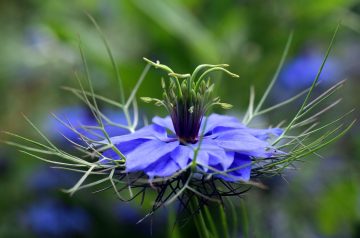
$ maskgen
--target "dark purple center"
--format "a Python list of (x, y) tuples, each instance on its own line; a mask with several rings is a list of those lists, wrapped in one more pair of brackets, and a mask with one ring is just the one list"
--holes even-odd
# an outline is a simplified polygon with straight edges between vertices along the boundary
[(197, 105), (189, 107), (189, 104), (185, 102), (186, 103), (178, 103), (174, 109), (171, 113), (171, 117), (176, 134), (181, 143), (191, 143), (193, 144), (197, 142), (200, 128), (204, 113), (202, 108)]

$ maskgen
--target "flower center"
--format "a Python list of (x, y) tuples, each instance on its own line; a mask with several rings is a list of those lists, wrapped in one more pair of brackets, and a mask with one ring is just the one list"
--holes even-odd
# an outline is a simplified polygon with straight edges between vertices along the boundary
[(206, 109), (202, 106), (201, 102), (188, 100), (182, 101), (184, 100), (179, 100), (174, 103), (170, 114), (176, 134), (179, 139), (181, 143), (196, 143), (198, 139), (199, 132), (202, 120)]
[(144, 58), (147, 62), (156, 68), (160, 68), (167, 72), (170, 79), (169, 83), (165, 83), (164, 79), (161, 80), (161, 84), (163, 89), (163, 99), (161, 100), (153, 98), (143, 97), (141, 98), (146, 102), (155, 102), (156, 105), (165, 107), (169, 113), (171, 117), (176, 134), (181, 143), (196, 143), (199, 136), (199, 132), (202, 120), (206, 112), (214, 105), (219, 105), (226, 109), (231, 108), (230, 104), (220, 102), (219, 98), (213, 96), (214, 84), (210, 83), (210, 80), (205, 80), (208, 76), (208, 74), (214, 71), (222, 71), (233, 77), (240, 77), (223, 68), (229, 66), (225, 64), (215, 65), (203, 64), (196, 67), (192, 74), (177, 74), (170, 68), (157, 62), (156, 63)]

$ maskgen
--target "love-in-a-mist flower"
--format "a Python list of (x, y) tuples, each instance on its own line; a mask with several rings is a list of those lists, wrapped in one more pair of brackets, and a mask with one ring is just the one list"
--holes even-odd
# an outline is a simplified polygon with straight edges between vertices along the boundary
[(212, 71), (222, 71), (233, 77), (239, 77), (225, 69), (226, 65), (199, 65), (192, 74), (177, 75), (167, 66), (147, 60), (151, 65), (166, 70), (170, 77), (168, 83), (162, 78), (163, 100), (151, 98), (141, 98), (146, 102), (153, 102), (157, 105), (164, 106), (170, 115), (164, 118), (154, 117), (151, 124), (131, 134), (111, 137), (111, 141), (122, 154), (111, 149), (104, 151), (101, 163), (106, 164), (115, 160), (122, 160), (125, 164), (125, 171), (129, 173), (143, 172), (151, 179), (158, 177), (169, 177), (191, 168), (199, 174), (214, 176), (227, 181), (249, 181), (251, 174), (251, 169), (253, 161), (260, 158), (269, 158), (277, 156), (279, 152), (269, 144), (268, 139), (279, 135), (283, 132), (280, 128), (266, 129), (255, 129), (246, 127), (234, 117), (216, 114), (206, 115), (212, 107), (218, 105), (224, 108), (228, 108), (232, 106), (221, 102), (219, 98), (213, 95), (214, 86), (207, 77)]

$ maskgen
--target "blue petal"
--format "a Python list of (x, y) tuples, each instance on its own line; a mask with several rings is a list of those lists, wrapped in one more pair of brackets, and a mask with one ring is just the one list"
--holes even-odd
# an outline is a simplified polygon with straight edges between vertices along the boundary
[(266, 158), (273, 156), (276, 151), (265, 141), (263, 141), (248, 133), (243, 130), (233, 130), (219, 134), (215, 140), (220, 147), (228, 151), (233, 151), (252, 156)]
[[(131, 134), (124, 135), (120, 136), (111, 137), (110, 139), (113, 144), (116, 145), (120, 143), (127, 142), (138, 139), (145, 139), (154, 140), (158, 139), (159, 140), (166, 141), (170, 138), (167, 137), (166, 129), (160, 126), (156, 125), (151, 125), (140, 129)], [(102, 143), (106, 143), (108, 141), (102, 141)]]
[(271, 136), (272, 135), (277, 137), (281, 135), (283, 131), (282, 129), (278, 128), (263, 129), (259, 129), (247, 128), (246, 131), (256, 137), (261, 140), (268, 140)]
[[(196, 160), (196, 164), (200, 165), (203, 171), (206, 172), (207, 172), (209, 168), (208, 169), (209, 165), (209, 154), (206, 152), (202, 150), (200, 150), (197, 155)], [(192, 158), (193, 160), (193, 157)]]
[(217, 145), (216, 141), (213, 140), (208, 138), (204, 138), (201, 145), (200, 150), (207, 153), (209, 156), (208, 164), (211, 166), (220, 165), (222, 170), (226, 170), (229, 167), (233, 161), (233, 157), (229, 156), (228, 155), (225, 150)]
[(160, 158), (174, 150), (180, 143), (177, 141), (167, 143), (157, 139), (154, 140), (151, 140), (144, 143), (139, 146), (134, 150), (130, 152), (127, 156), (126, 163), (126, 171), (133, 172), (143, 170), (155, 162)]
[[(119, 143), (115, 145), (118, 150), (124, 155), (126, 156), (129, 153), (142, 144), (150, 140), (148, 139), (135, 139), (135, 140)], [(120, 158), (120, 156), (112, 149), (108, 149), (102, 153), (104, 157), (114, 160), (119, 160)], [(106, 163), (111, 162), (107, 159), (105, 159), (100, 162), (102, 163)]]
[[(236, 129), (245, 128), (245, 126), (239, 122), (237, 118), (229, 116), (222, 115), (216, 114), (212, 114), (207, 118), (203, 117), (201, 129), (203, 127), (204, 128), (206, 122), (205, 132), (204, 134), (212, 133), (215, 130), (221, 128), (225, 129), (228, 128)], [(201, 130), (200, 133), (201, 133), (203, 129), (202, 129)]]
[(167, 154), (160, 158), (155, 162), (145, 169), (146, 174), (151, 178), (149, 179), (151, 179), (156, 176), (161, 177), (165, 177), (170, 176), (179, 171), (180, 170), (184, 169), (188, 166), (190, 159), (190, 154), (193, 153), (192, 149), (187, 146), (179, 145), (172, 152)]
[(243, 154), (235, 153), (234, 160), (232, 164), (229, 168), (229, 170), (233, 169), (237, 169), (229, 172), (226, 174), (230, 176), (222, 175), (217, 175), (217, 177), (219, 177), (227, 181), (249, 181), (251, 173), (251, 158), (248, 156)]
[(153, 118), (152, 121), (155, 124), (163, 127), (171, 131), (175, 134), (175, 132), (173, 124), (171, 119), (170, 116), (168, 116), (164, 118), (162, 118), (157, 116)]
[(190, 158), (193, 154), (194, 153), (192, 149), (190, 147), (182, 145), (179, 145), (175, 150), (171, 152), (171, 158), (178, 164), (181, 169), (184, 169), (189, 163)]
[(170, 176), (174, 174), (181, 169), (177, 163), (170, 157), (170, 154), (166, 154), (166, 155), (161, 158), (160, 158), (154, 163), (144, 170), (149, 177), (151, 179), (155, 177), (155, 176), (162, 177), (166, 177)]

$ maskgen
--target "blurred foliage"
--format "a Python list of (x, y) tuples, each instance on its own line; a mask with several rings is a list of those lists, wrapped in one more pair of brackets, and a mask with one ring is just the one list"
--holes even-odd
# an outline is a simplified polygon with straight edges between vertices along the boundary
[[(332, 32), (341, 19), (343, 26), (337, 38), (332, 56), (341, 61), (345, 69), (342, 77), (350, 79), (344, 91), (343, 108), (348, 109), (358, 106), (359, 98), (360, 56), (360, 3), (355, 0), (299, 0), (291, 1), (227, 0), (221, 1), (189, 0), (150, 1), (142, 0), (120, 1), (79, 0), (75, 1), (3, 0), (0, 4), (0, 93), (1, 97), (0, 112), (0, 129), (29, 135), (33, 132), (21, 117), (22, 112), (41, 125), (45, 124), (50, 112), (77, 102), (76, 98), (59, 88), (64, 85), (75, 86), (74, 72), (82, 69), (78, 45), (81, 41), (90, 65), (92, 78), (97, 91), (119, 100), (111, 64), (98, 34), (84, 12), (91, 14), (98, 22), (109, 41), (119, 65), (126, 89), (131, 88), (145, 64), (142, 60), (143, 56), (166, 63), (179, 72), (188, 73), (199, 63), (229, 63), (232, 71), (241, 75), (239, 80), (223, 79), (218, 73), (218, 92), (226, 102), (233, 103), (237, 114), (248, 105), (249, 85), (254, 85), (259, 96), (273, 75), (289, 34), (294, 29), (294, 41), (290, 53), (292, 59), (308, 47), (324, 53)], [(291, 237), (328, 236), (333, 237), (360, 236), (360, 198), (358, 184), (360, 167), (358, 159), (360, 155), (360, 129), (356, 127), (343, 141), (324, 154), (336, 154), (338, 163), (329, 167), (333, 160), (315, 158), (293, 174), (288, 185), (279, 177), (264, 182), (272, 185), (268, 191), (253, 190), (245, 201), (248, 210), (250, 234), (259, 237)], [(20, 216), (32, 203), (39, 200), (39, 194), (29, 191), (27, 183), (40, 163), (1, 145), (0, 166), (0, 188), (7, 192), (0, 197), (0, 237), (28, 237), (29, 227), (21, 226)], [(109, 204), (115, 203), (115, 196), (110, 193), (92, 195), (88, 192), (84, 192), (74, 198), (69, 198), (58, 191), (45, 196), (53, 196), (65, 203), (86, 208), (92, 221), (91, 237), (121, 235), (123, 228), (143, 236), (150, 233), (150, 222), (144, 224), (140, 230), (137, 226), (115, 221)], [(139, 91), (140, 96), (158, 97), (160, 93), (160, 73), (151, 71)], [(164, 115), (164, 111), (145, 104), (140, 105), (150, 118), (154, 113)], [(264, 119), (273, 123), (297, 110), (290, 107), (283, 114)], [(181, 233), (191, 232), (191, 228), (182, 228)], [(319, 186), (308, 191), (315, 182)], [(164, 235), (160, 225), (160, 232), (153, 235)], [(326, 173), (322, 172), (324, 167), (328, 168)], [(1, 134), (2, 141), (7, 139)], [(281, 90), (275, 94), (282, 94)]]

